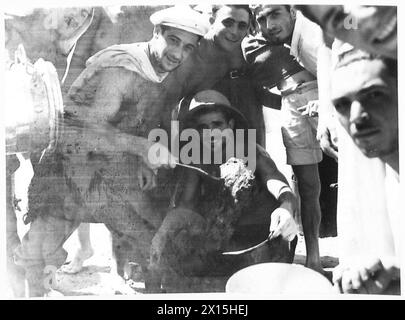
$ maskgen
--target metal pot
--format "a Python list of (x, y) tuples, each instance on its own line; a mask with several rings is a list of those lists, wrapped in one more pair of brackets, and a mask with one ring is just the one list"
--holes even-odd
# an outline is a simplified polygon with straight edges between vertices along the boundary
[(28, 61), (23, 46), (20, 44), (15, 54), (15, 60), (6, 68), (5, 77), (5, 106), (6, 154), (9, 155), (19, 153), (40, 152), (45, 149), (51, 149), (55, 147), (61, 132), (61, 124), (63, 113), (63, 103), (61, 90), (56, 70), (52, 63), (40, 59), (33, 64)]

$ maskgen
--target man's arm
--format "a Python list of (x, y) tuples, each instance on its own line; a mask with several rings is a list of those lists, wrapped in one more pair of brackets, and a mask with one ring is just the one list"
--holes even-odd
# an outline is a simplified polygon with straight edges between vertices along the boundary
[(285, 177), (278, 169), (276, 165), (264, 148), (260, 146), (257, 146), (257, 164), (256, 171), (260, 178), (262, 183), (267, 186), (268, 191), (278, 200), (284, 198), (283, 194), (285, 193), (289, 194), (290, 192), (292, 195), (292, 191)]
[(280, 235), (287, 240), (292, 241), (298, 232), (298, 228), (294, 220), (294, 216), (297, 209), (297, 200), (290, 187), (284, 175), (280, 172), (272, 159), (262, 147), (258, 146), (257, 153), (257, 167), (256, 172), (258, 173), (261, 180), (266, 186), (268, 191), (279, 201), (280, 205), (271, 215), (271, 219), (270, 232), (273, 232), (273, 236), (276, 237)]

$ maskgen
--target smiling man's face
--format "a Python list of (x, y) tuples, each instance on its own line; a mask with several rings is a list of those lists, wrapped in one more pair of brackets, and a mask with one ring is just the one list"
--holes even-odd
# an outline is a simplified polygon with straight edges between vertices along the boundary
[(335, 70), (332, 75), (332, 100), (338, 113), (339, 120), (345, 129), (362, 152), (368, 157), (380, 157), (388, 155), (398, 150), (398, 113), (397, 90), (397, 80), (391, 69), (389, 70), (383, 60), (377, 59), (372, 60), (366, 59), (362, 59), (341, 67)]
[(199, 38), (197, 35), (177, 28), (165, 26), (157, 26), (154, 38), (151, 45), (152, 64), (157, 72), (163, 73), (172, 71), (179, 67), (190, 55), (198, 46)]
[(232, 6), (223, 5), (216, 13), (214, 21), (209, 32), (212, 36), (215, 44), (225, 51), (230, 52), (240, 49), (241, 42), (248, 32), (250, 20), (249, 13), (244, 9)]

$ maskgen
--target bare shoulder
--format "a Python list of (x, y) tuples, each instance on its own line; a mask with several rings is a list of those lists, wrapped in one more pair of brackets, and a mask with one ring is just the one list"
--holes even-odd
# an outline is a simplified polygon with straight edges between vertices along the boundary
[(258, 144), (256, 144), (256, 157), (259, 162), (259, 160), (266, 161), (264, 160), (269, 160), (273, 161), (270, 155), (266, 150), (266, 149)]
[(119, 93), (124, 96), (130, 94), (132, 90), (131, 89), (142, 79), (137, 73), (128, 70), (121, 67), (110, 67), (108, 68), (104, 68), (100, 73), (100, 77), (98, 85), (98, 89), (101, 90), (103, 95), (115, 95)]
[(69, 91), (68, 95), (71, 100), (77, 104), (90, 105), (92, 104), (97, 93), (107, 97), (107, 96), (116, 95), (119, 93), (124, 94), (131, 90), (131, 85), (140, 77), (136, 73), (125, 69), (121, 67), (110, 67), (106, 68), (101, 68), (96, 70), (92, 68), (86, 68), (73, 83)]
[(119, 110), (123, 101), (133, 98), (133, 91), (139, 76), (134, 72), (125, 69), (120, 67), (113, 67), (109, 68), (103, 68), (91, 74), (91, 70), (85, 70), (73, 84), (69, 91), (69, 98), (65, 106), (65, 114), (74, 118), (76, 117), (87, 122), (102, 122), (113, 119)]
[(256, 166), (256, 171), (260, 176), (267, 177), (276, 173), (277, 172), (278, 174), (278, 169), (275, 163), (269, 154), (262, 146), (258, 145), (257, 144), (256, 151), (256, 157), (257, 161)]

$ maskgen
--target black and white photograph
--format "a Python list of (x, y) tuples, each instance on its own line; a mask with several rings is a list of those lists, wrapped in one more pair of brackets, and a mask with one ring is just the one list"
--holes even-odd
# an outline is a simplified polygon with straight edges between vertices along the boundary
[[(336, 4), (326, 3), (231, 2), (220, 0), (212, 2), (65, 1), (44, 1), (1, 4), (1, 151), (0, 298), (4, 300), (93, 298), (120, 299), (189, 297), (230, 299), (289, 297), (309, 299), (366, 299), (378, 297), (401, 299), (401, 231), (404, 227), (400, 199), (400, 122), (398, 73), (397, 18), (401, 11), (400, 3), (386, 2), (380, 4), (342, 0)], [(156, 314), (172, 315), (177, 311), (164, 305)], [(247, 317), (247, 305), (240, 304), (234, 311)], [(231, 312), (225, 304), (217, 315)], [(183, 315), (193, 312), (185, 307)]]

